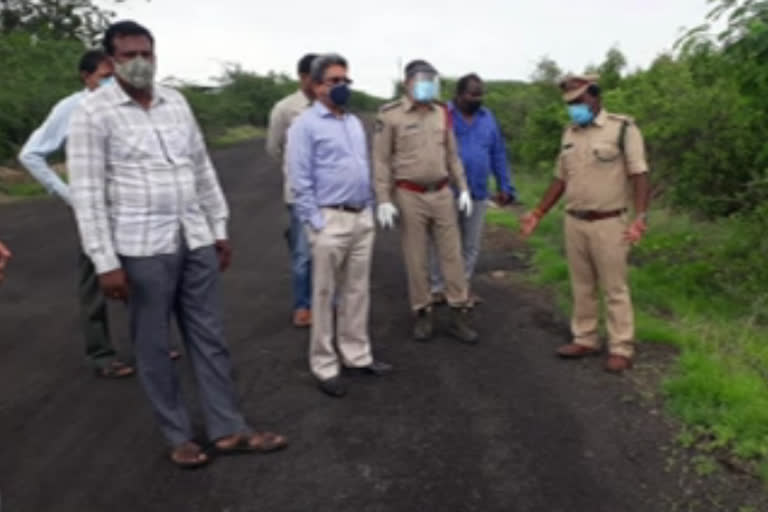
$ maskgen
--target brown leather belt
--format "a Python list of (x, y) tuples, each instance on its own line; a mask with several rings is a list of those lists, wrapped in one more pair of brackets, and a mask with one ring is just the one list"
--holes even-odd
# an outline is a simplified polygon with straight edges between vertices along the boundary
[(567, 210), (568, 214), (578, 219), (591, 222), (594, 221), (607, 219), (617, 217), (622, 215), (628, 210), (625, 208), (621, 209), (608, 211), (584, 210)]
[(397, 180), (395, 184), (397, 187), (414, 192), (420, 193), (422, 194), (432, 192), (436, 192), (441, 190), (450, 183), (450, 180), (447, 178), (432, 184), (421, 184), (406, 180)]
[(322, 206), (322, 208), (326, 208), (333, 209), (345, 212), (354, 213), (360, 213), (366, 209), (366, 206), (362, 206), (342, 204), (338, 204), (336, 205), (330, 205)]

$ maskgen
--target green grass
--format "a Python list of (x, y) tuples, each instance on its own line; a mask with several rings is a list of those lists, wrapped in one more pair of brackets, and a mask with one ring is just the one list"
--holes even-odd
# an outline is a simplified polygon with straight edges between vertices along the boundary
[(258, 127), (251, 125), (243, 125), (229, 128), (223, 133), (217, 136), (212, 137), (210, 141), (211, 145), (216, 148), (222, 148), (231, 146), (260, 137), (264, 137), (266, 134), (266, 129), (262, 127)]
[(23, 182), (21, 183), (0, 183), (0, 192), (12, 197), (36, 197), (49, 195), (45, 188), (36, 182)]
[[(650, 215), (650, 229), (645, 239), (631, 253), (630, 279), (636, 314), (637, 338), (645, 343), (662, 343), (677, 346), (681, 354), (676, 369), (662, 384), (668, 408), (696, 432), (696, 444), (708, 448), (726, 447), (742, 458), (754, 460), (768, 478), (768, 270), (766, 244), (761, 235), (766, 230), (759, 217), (726, 219), (715, 222), (697, 221), (684, 214), (657, 209)], [(535, 282), (555, 288), (565, 308), (570, 306), (568, 270), (564, 255), (562, 235), (563, 210), (561, 205), (547, 216), (529, 241), (535, 271), (532, 278)], [(536, 204), (549, 183), (549, 173), (518, 174), (516, 178), (522, 201), (530, 206)], [(516, 230), (520, 227), (517, 219), (504, 212), (491, 211), (488, 221)]]

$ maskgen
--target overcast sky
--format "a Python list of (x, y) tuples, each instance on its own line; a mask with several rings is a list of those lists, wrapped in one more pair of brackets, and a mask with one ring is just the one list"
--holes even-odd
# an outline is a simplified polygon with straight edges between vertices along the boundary
[(302, 53), (336, 51), (348, 58), (356, 88), (387, 97), (399, 72), (398, 63), (421, 57), (431, 61), (446, 77), (473, 71), (488, 79), (528, 79), (539, 57), (546, 55), (556, 60), (565, 70), (582, 71), (589, 63), (599, 63), (611, 45), (617, 45), (626, 55), (632, 68), (647, 66), (659, 53), (671, 47), (683, 28), (701, 24), (708, 9), (706, 0), (438, 0), (326, 0), (322, 1), (282, 0), (129, 0), (114, 7), (110, 0), (100, 0), (99, 4), (116, 9), (119, 18), (132, 18), (150, 28), (156, 37), (161, 77), (172, 76), (204, 83), (221, 71), (223, 62), (238, 62), (246, 69), (262, 73), (272, 70), (294, 73), (296, 62)]

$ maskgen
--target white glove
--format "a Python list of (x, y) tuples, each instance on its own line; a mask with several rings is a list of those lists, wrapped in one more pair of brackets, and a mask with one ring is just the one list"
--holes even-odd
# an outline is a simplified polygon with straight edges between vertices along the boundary
[(394, 227), (395, 218), (398, 214), (398, 211), (392, 203), (388, 202), (378, 205), (377, 212), (377, 217), (380, 224), (382, 228), (388, 229)]
[(460, 193), (458, 200), (458, 206), (460, 211), (464, 213), (467, 217), (471, 216), (472, 212), (472, 201), (470, 195), (468, 191), (464, 191)]

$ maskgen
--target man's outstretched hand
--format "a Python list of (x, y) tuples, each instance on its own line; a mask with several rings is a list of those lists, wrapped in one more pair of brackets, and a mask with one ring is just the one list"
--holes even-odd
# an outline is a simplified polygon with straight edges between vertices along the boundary
[(6, 267), (12, 256), (12, 254), (8, 248), (0, 241), (0, 284), (4, 278), (4, 271)]
[(533, 211), (525, 214), (521, 219), (521, 233), (524, 238), (530, 237), (536, 229), (540, 222), (541, 217), (542, 216), (535, 211)]

